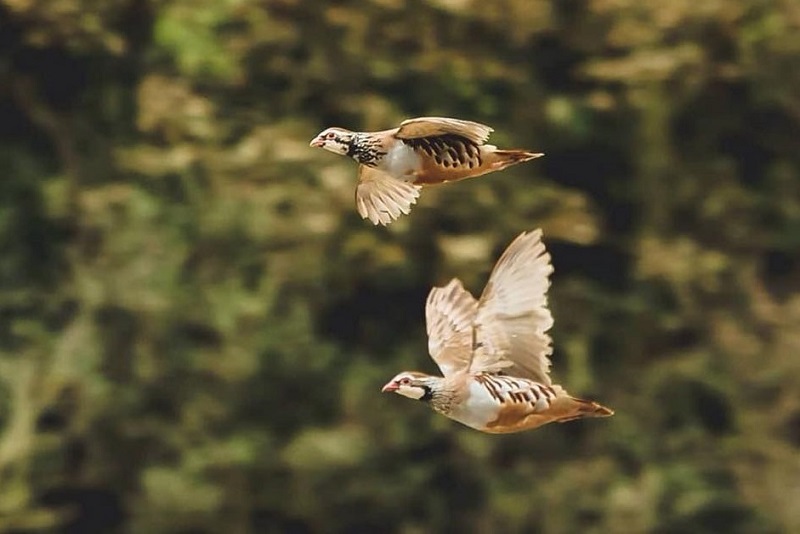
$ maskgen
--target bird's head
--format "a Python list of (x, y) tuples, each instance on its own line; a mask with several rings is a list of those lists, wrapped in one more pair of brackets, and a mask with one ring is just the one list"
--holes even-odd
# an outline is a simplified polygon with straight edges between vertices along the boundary
[(382, 392), (393, 392), (412, 399), (428, 401), (432, 398), (435, 386), (435, 382), (441, 378), (417, 372), (404, 371), (397, 375), (382, 388)]
[(354, 133), (345, 129), (336, 127), (332, 127), (323, 131), (319, 134), (310, 142), (310, 146), (321, 148), (340, 155), (348, 155), (354, 138)]

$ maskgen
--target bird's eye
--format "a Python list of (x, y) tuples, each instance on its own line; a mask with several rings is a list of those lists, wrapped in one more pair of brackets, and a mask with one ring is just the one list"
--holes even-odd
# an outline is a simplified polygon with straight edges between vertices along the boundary
[(400, 380), (400, 384), (402, 385), (406, 385), (410, 384), (410, 379), (406, 378), (404, 378)]
[(326, 139), (334, 139), (335, 137), (335, 133), (331, 132), (329, 134), (328, 132), (325, 136)]

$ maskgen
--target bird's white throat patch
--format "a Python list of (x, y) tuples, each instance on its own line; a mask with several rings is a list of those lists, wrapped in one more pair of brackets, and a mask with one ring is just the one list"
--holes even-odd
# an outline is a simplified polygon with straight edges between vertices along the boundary
[(421, 387), (417, 386), (404, 385), (400, 385), (396, 391), (399, 394), (415, 400), (420, 400), (425, 394), (425, 389)]

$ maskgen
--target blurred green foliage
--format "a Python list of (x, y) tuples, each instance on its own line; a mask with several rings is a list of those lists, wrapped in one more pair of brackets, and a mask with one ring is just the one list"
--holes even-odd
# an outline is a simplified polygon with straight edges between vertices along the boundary
[[(258, 0), (0, 0), (0, 532), (326, 532), (759, 533), (800, 532), (800, 95), (800, 9), (794, 0), (669, 1), (601, 0)], [(437, 416), (423, 406), (380, 395), (380, 385), (401, 369), (435, 370), (426, 353), (423, 308), (426, 291), (456, 275), (477, 293), (499, 252), (517, 233), (541, 226), (554, 259), (555, 376), (576, 394), (594, 397), (618, 411), (613, 419), (557, 425), (514, 436), (484, 436)], [(493, 143), (545, 151), (547, 158), (484, 178), (427, 190), (412, 214), (386, 229), (360, 221), (353, 207), (355, 163), (308, 147), (308, 140), (326, 125), (378, 130), (423, 113), (483, 121), (496, 128)]]

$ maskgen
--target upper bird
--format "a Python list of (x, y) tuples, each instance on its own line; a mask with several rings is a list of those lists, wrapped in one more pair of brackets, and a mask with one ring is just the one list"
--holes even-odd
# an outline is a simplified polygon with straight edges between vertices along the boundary
[(437, 117), (422, 117), (404, 120), (398, 128), (376, 132), (355, 132), (336, 127), (325, 129), (311, 141), (310, 146), (323, 148), (337, 154), (350, 156), (359, 163), (359, 182), (356, 192), (356, 203), (359, 214), (373, 223), (387, 225), (403, 214), (407, 214), (419, 195), (420, 186), (436, 184), (472, 177), (503, 169), (511, 165), (540, 157), (545, 154), (518, 150), (501, 150), (485, 143), (493, 129), (483, 124), (458, 119)]
[(455, 279), (445, 286), (432, 288), (426, 303), (426, 315), (429, 352), (444, 376), (433, 376), (417, 372), (401, 372), (384, 386), (382, 392), (394, 392), (407, 397), (428, 402), (434, 410), (469, 427), (488, 433), (509, 433), (532, 429), (551, 422), (563, 422), (585, 417), (604, 417), (613, 415), (613, 411), (595, 402), (572, 397), (560, 386), (552, 383), (549, 375), (551, 340), (547, 333), (553, 322), (546, 295), (552, 270), (550, 257), (541, 241), (541, 229), (519, 235), (499, 259), (479, 300), (466, 291), (460, 281)]

